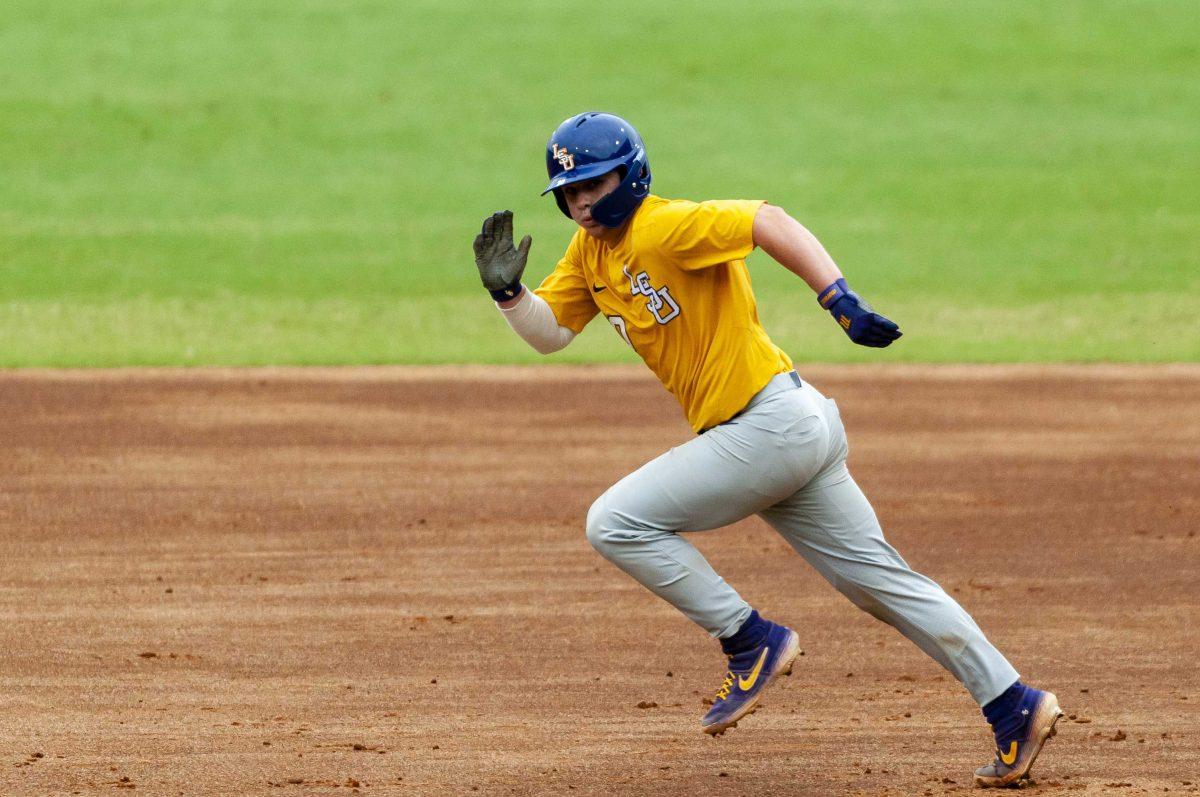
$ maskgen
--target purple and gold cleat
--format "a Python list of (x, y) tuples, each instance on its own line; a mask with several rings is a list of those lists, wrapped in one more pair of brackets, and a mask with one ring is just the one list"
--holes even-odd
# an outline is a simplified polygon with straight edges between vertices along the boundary
[(982, 787), (1017, 787), (1028, 775), (1045, 742), (1056, 734), (1055, 724), (1063, 713), (1054, 694), (1023, 686), (1024, 692), (1011, 715), (993, 725), (998, 755), (992, 763), (975, 770), (975, 784)]
[(770, 627), (764, 640), (758, 646), (729, 657), (729, 668), (721, 687), (716, 694), (713, 705), (701, 721), (702, 729), (707, 734), (718, 735), (735, 726), (740, 719), (753, 712), (764, 689), (780, 674), (790, 674), (795, 659), (800, 653), (798, 634), (784, 626), (770, 622)]

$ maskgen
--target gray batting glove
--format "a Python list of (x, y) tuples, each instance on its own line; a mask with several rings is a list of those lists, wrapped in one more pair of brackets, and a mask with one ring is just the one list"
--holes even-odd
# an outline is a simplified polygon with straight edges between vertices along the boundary
[(506, 210), (494, 213), (483, 222), (482, 231), (474, 240), (475, 260), (483, 285), (491, 294), (494, 300), (500, 302), (510, 300), (518, 296), (522, 290), (521, 279), (526, 264), (532, 238), (528, 235), (524, 236), (517, 247), (513, 247), (513, 211)]

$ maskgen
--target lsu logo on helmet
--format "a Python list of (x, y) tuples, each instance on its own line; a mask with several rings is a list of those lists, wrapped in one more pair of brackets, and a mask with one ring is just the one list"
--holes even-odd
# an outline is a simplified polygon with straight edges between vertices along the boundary
[(574, 156), (564, 148), (560, 148), (557, 143), (552, 145), (553, 149), (553, 157), (556, 158), (564, 170), (571, 170), (575, 168), (575, 163)]

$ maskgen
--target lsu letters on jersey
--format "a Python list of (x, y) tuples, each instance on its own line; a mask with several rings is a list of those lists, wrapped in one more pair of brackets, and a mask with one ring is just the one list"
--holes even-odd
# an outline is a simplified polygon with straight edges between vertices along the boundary
[(649, 195), (631, 218), (619, 242), (612, 247), (577, 229), (563, 258), (535, 292), (550, 305), (560, 325), (579, 333), (596, 314), (601, 312), (620, 335), (634, 349), (680, 403), (693, 429), (700, 432), (731, 418), (775, 375), (792, 369), (792, 361), (769, 338), (759, 321), (745, 259), (753, 249), (753, 220), (763, 201), (720, 200), (701, 202), (665, 199)]

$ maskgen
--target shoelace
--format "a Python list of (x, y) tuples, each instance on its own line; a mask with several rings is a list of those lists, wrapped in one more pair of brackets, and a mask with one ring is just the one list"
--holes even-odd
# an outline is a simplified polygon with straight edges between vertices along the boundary
[(727, 698), (735, 680), (733, 672), (727, 672), (727, 673), (720, 688), (716, 694), (716, 699), (722, 700)]

